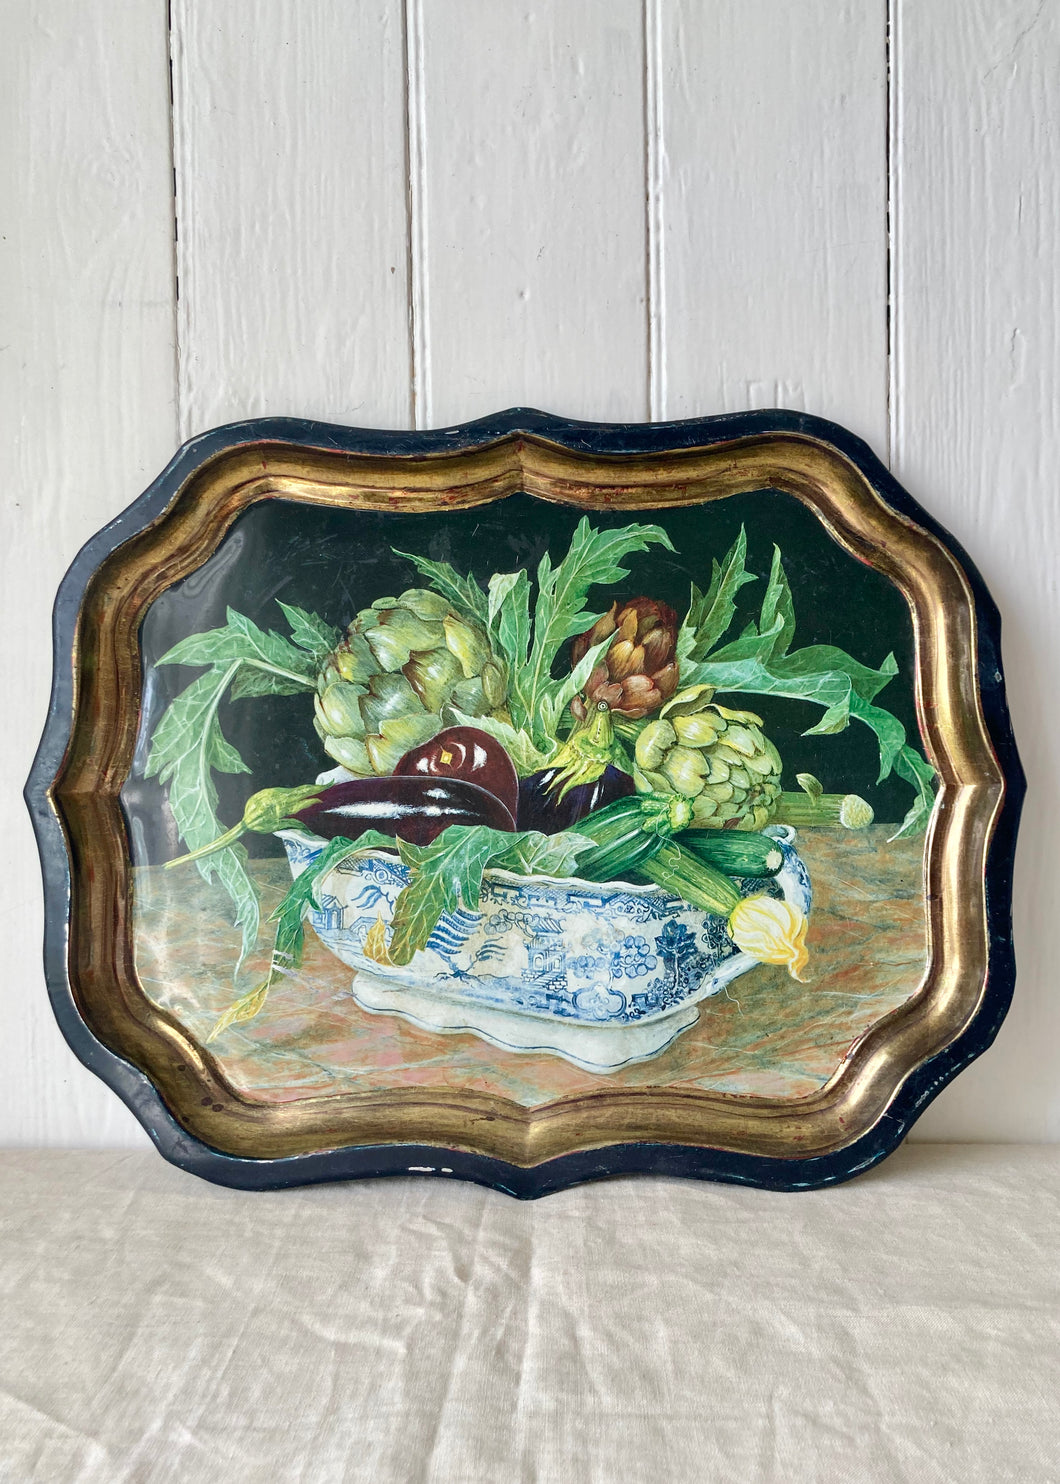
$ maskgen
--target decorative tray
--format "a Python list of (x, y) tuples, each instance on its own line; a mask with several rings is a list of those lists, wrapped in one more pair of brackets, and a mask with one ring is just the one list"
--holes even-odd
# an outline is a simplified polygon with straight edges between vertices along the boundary
[(1005, 709), (997, 613), (970, 561), (849, 432), (811, 417), (774, 411), (648, 426), (595, 426), (519, 409), (455, 429), (399, 434), (268, 419), (218, 429), (188, 443), (148, 491), (79, 553), (55, 604), (56, 671), (49, 720), (27, 789), (45, 870), (47, 976), (56, 1014), (73, 1050), (127, 1102), (168, 1160), (220, 1183), (254, 1188), (407, 1172), (472, 1179), (527, 1198), (605, 1174), (654, 1171), (796, 1189), (841, 1181), (890, 1153), (929, 1100), (993, 1039), (1012, 994), (1011, 865), (1023, 780)]

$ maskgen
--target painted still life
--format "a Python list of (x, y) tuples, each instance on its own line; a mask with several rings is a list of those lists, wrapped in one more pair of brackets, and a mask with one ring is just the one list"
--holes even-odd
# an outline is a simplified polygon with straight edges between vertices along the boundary
[(472, 1087), (530, 1106), (600, 1086), (668, 1086), (797, 1099), (825, 1085), (859, 1037), (915, 993), (927, 962), (922, 847), (936, 792), (915, 719), (911, 617), (898, 590), (838, 546), (812, 512), (788, 495), (767, 492), (669, 511), (580, 513), (521, 494), (474, 510), (412, 515), (310, 508), (276, 499), (244, 512), (205, 566), (157, 599), (142, 625), (143, 701), (137, 759), (122, 796), (134, 854), (135, 967), (146, 994), (208, 1046), (234, 1087), (266, 1101), (377, 1088)]

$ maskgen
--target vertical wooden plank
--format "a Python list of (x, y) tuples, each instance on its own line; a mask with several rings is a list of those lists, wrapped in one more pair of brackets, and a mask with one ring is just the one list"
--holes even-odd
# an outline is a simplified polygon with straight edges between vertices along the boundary
[(1056, 835), (1060, 822), (1060, 650), (1060, 601), (1056, 553), (1060, 540), (1060, 404), (1055, 391), (1060, 342), (1057, 302), (1056, 246), (1060, 221), (1060, 9), (1034, 0), (936, 0), (931, 6), (903, 0), (895, 6), (895, 280), (894, 467), (899, 478), (958, 536), (982, 571), (1002, 610), (1009, 697), (1030, 789), (1016, 874), (1016, 942), (1020, 973), (1013, 1008), (994, 1048), (941, 1096), (917, 1127), (921, 1137), (1053, 1141), (1060, 1137), (1060, 1000), (1056, 990)]
[(5, 149), (0, 159), (0, 198), (8, 208), (0, 238), (0, 403), (7, 419), (0, 445), (0, 486), (4, 493), (4, 536), (0, 552), (4, 628), (0, 754), (10, 786), (0, 801), (4, 849), (5, 970), (0, 982), (0, 1143), (133, 1145), (147, 1142), (131, 1114), (67, 1049), (53, 1020), (42, 975), (39, 868), (29, 821), (14, 785), (26, 777), (46, 712), (51, 671), (50, 608), (61, 575), (83, 541), (131, 500), (172, 455), (176, 434), (173, 299), (173, 224), (169, 134), (166, 11), (164, 0), (80, 0), (5, 0), (1, 7), (0, 106)]
[(357, 425), (406, 426), (410, 417), (403, 22), (401, 0), (367, 0), (348, 6), (325, 0), (174, 0), (172, 11), (174, 78), (174, 143), (177, 193), (181, 417), (182, 436), (231, 420), (262, 414), (298, 415)]
[(657, 297), (652, 316), (660, 322), (656, 397), (663, 416), (680, 417), (766, 406), (785, 406), (832, 418), (864, 437), (885, 457), (887, 432), (886, 13), (884, 0), (807, 0), (797, 5), (777, 5), (774, 0), (648, 1), (649, 57), (659, 57), (659, 199)]
[(424, 301), (415, 307), (423, 323), (420, 423), (442, 425), (512, 405), (533, 405), (578, 417), (641, 420), (647, 415), (643, 24), (640, 0), (546, 0), (532, 8), (489, 0), (450, 0), (422, 5), (422, 75), (410, 88), (422, 90), (423, 138), (421, 173), (411, 184), (425, 256)]

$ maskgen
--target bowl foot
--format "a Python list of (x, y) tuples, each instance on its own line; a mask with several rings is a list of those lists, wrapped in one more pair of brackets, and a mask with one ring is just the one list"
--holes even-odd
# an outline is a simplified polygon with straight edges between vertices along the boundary
[(493, 1045), (509, 1051), (557, 1055), (589, 1073), (608, 1074), (659, 1054), (698, 1019), (698, 1004), (680, 1006), (673, 1013), (642, 1024), (597, 1026), (517, 1015), (485, 1007), (445, 1001), (437, 996), (390, 984), (359, 971), (353, 980), (352, 991), (356, 1003), (367, 1012), (399, 1015), (414, 1024), (433, 1031), (474, 1034)]

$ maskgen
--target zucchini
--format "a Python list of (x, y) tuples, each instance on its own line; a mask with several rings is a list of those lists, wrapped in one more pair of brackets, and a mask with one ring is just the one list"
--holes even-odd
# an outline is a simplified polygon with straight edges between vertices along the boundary
[(617, 800), (579, 821), (575, 827), (577, 834), (588, 836), (596, 842), (596, 848), (579, 856), (576, 869), (579, 878), (599, 882), (629, 878), (678, 831), (686, 827), (691, 817), (691, 803), (681, 796), (646, 793)]
[(743, 898), (732, 879), (713, 866), (703, 861), (675, 840), (662, 843), (656, 852), (642, 860), (634, 874), (639, 878), (649, 881), (682, 898), (693, 906), (727, 920)]
[[(576, 831), (595, 840), (596, 848), (579, 856), (576, 867), (579, 878), (601, 882), (623, 878), (652, 883), (682, 898), (693, 906), (728, 920), (743, 898), (730, 876), (689, 847), (690, 836), (719, 836), (738, 832), (687, 831), (692, 806), (683, 796), (646, 793), (622, 799), (594, 812), (578, 823)], [(778, 853), (776, 843), (768, 837), (740, 832), (747, 851), (740, 859), (740, 874), (772, 874), (778, 866), (767, 872), (761, 869), (768, 856)], [(744, 872), (744, 865), (753, 859), (755, 872)]]
[(722, 919), (731, 938), (740, 950), (760, 962), (786, 966), (792, 977), (800, 980), (808, 958), (805, 942), (808, 921), (800, 908), (785, 899), (778, 900), (760, 892), (743, 898), (731, 879), (675, 841), (662, 844), (657, 854), (643, 862), (635, 874), (678, 895), (691, 904)]
[(742, 878), (762, 878), (775, 876), (783, 864), (783, 854), (776, 840), (764, 834), (747, 831), (716, 829), (695, 829), (681, 832), (676, 838), (681, 845), (703, 862), (731, 877)]

